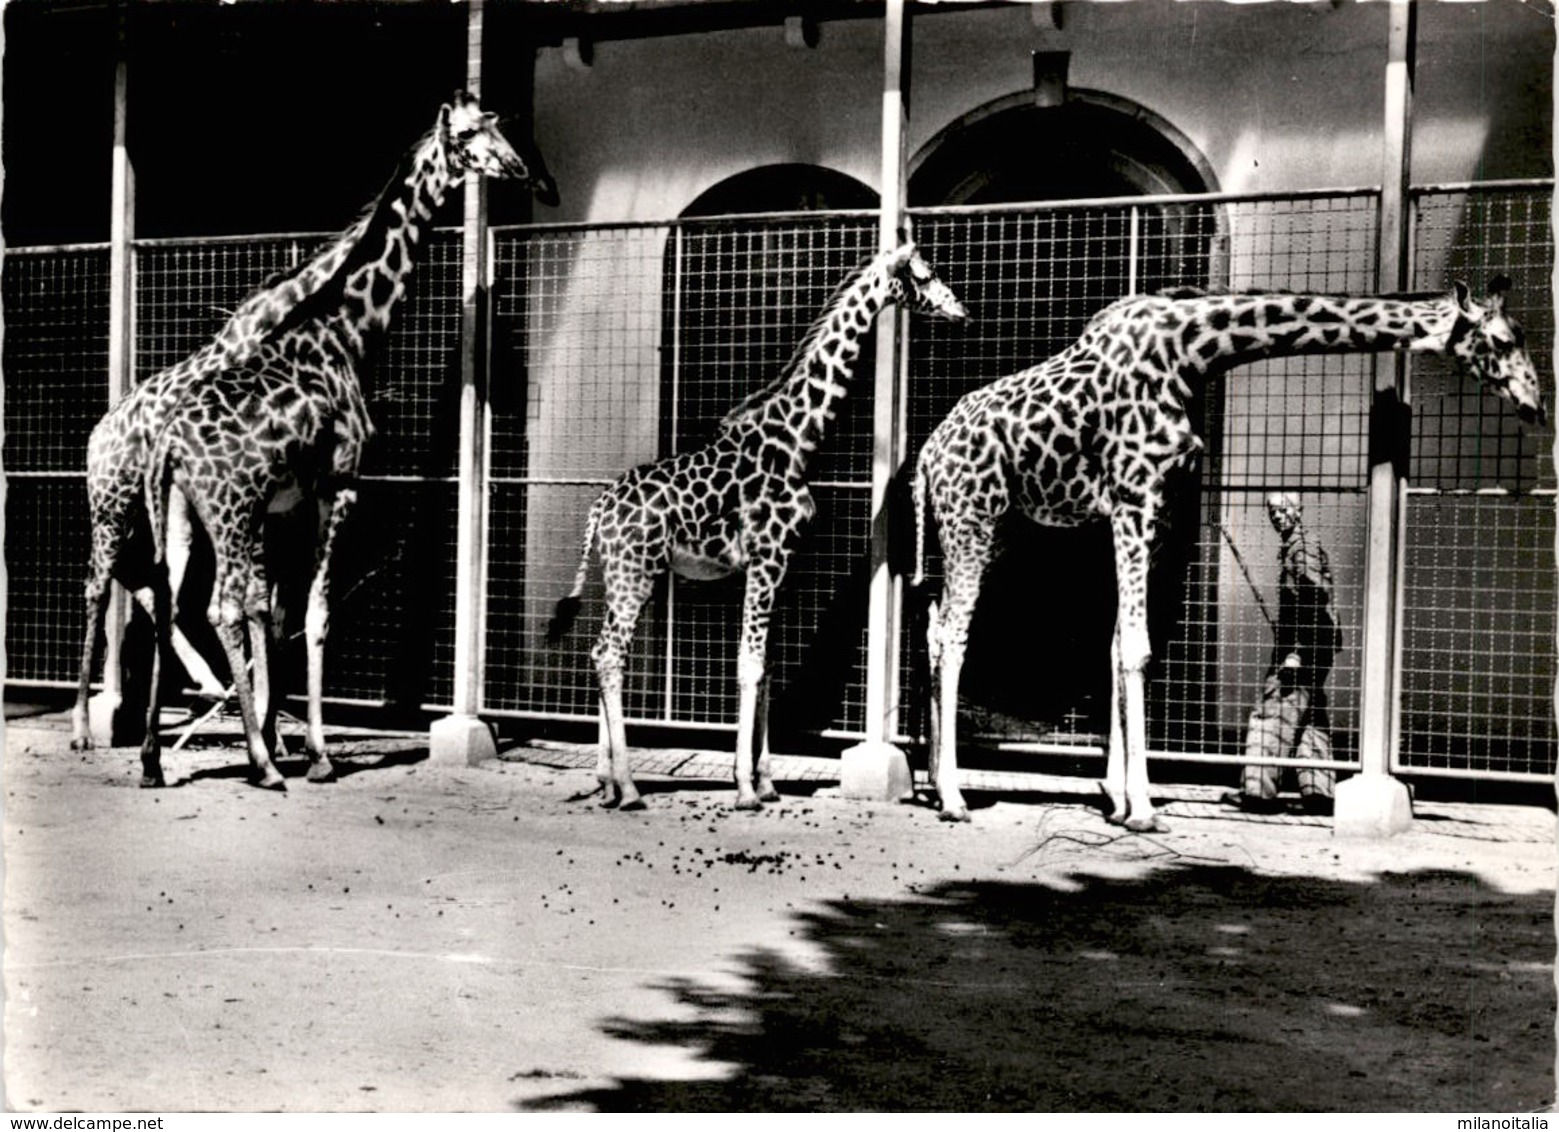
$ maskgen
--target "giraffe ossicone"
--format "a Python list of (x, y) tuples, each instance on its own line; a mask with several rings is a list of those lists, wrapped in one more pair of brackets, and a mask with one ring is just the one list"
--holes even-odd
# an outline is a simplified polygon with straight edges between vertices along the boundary
[(932, 432), (918, 456), (914, 480), (917, 584), (923, 577), (926, 509), (934, 518), (945, 561), (942, 600), (931, 607), (926, 639), (931, 666), (930, 777), (945, 821), (970, 818), (958, 784), (956, 725), (959, 680), (971, 620), (986, 570), (1000, 551), (998, 526), (1010, 512), (1056, 528), (1111, 523), (1119, 607), (1111, 647), (1112, 685), (1105, 792), (1111, 804), (1110, 821), (1136, 831), (1162, 829), (1149, 796), (1143, 671), (1150, 657), (1146, 602), (1150, 551), (1171, 476), (1194, 467), (1202, 447), (1187, 414), (1187, 401), (1211, 373), (1263, 358), (1305, 354), (1403, 350), (1444, 354), (1529, 423), (1546, 421), (1539, 379), (1518, 324), (1503, 308), (1510, 279), (1497, 275), (1480, 301), (1460, 281), (1446, 294), (1347, 296), (1266, 291), (1211, 293), (1185, 288), (1120, 300), (1093, 316), (1073, 345), (1035, 366), (981, 387), (964, 396)]
[(92, 556), (86, 592), (87, 620), (72, 746), (91, 746), (86, 704), (104, 596), (110, 577), (127, 584), (152, 614), (156, 633), (142, 764), (144, 786), (163, 785), (157, 724), (163, 643), (185, 655), (175, 623), (179, 593), (194, 532), (203, 531), (214, 551), (215, 571), (208, 617), (218, 632), (239, 704), (254, 780), (263, 787), (285, 786), (271, 755), (285, 753), (275, 729), (276, 697), (271, 694), (269, 652), (280, 629), (272, 615), (274, 597), (264, 556), (267, 514), (312, 506), (312, 556), (304, 634), (308, 661), (308, 752), (314, 781), (334, 775), (325, 751), (321, 711), (323, 644), (328, 624), (329, 564), (341, 524), (351, 508), (360, 456), (373, 431), (357, 371), (368, 345), (387, 331), (415, 264), (419, 241), (450, 187), (468, 174), (518, 180), (544, 199), (557, 199), (552, 181), (533, 149), (523, 158), (469, 93), (461, 91), (440, 108), (434, 126), (406, 153), (387, 186), (358, 221), (309, 260), (249, 296), (206, 347), (133, 389), (94, 427), (87, 454)]
[(578, 615), (593, 553), (600, 557), (607, 611), (592, 656), (599, 690), (601, 742), (596, 771), (608, 805), (634, 810), (644, 806), (631, 775), (622, 709), (623, 672), (637, 620), (657, 578), (669, 570), (694, 581), (745, 573), (738, 679), (740, 693), (734, 771), (738, 809), (751, 809), (778, 798), (770, 771), (767, 719), (768, 705), (767, 634), (774, 603), (797, 543), (816, 510), (807, 482), (807, 466), (848, 388), (863, 337), (885, 305), (896, 302), (911, 311), (957, 322), (968, 316), (962, 304), (909, 241), (876, 256), (848, 276), (827, 303), (776, 380), (741, 401), (721, 420), (714, 439), (704, 446), (629, 470), (603, 491), (587, 513), (581, 560), (570, 593), (560, 600), (547, 637), (558, 642)]

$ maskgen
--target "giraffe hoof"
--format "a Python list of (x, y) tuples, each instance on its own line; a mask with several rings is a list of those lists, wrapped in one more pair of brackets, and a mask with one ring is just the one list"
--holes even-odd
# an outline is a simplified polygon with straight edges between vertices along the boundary
[(140, 783), (140, 787), (144, 789), (157, 789), (164, 788), (166, 784), (162, 774), (143, 774)]
[(781, 796), (776, 789), (771, 788), (758, 794), (758, 800), (762, 803), (774, 803), (781, 801)]
[(1145, 818), (1128, 817), (1121, 823), (1129, 832), (1144, 833), (1169, 833), (1169, 827), (1160, 820), (1156, 814)]
[(1125, 825), (1128, 819), (1128, 807), (1123, 803), (1118, 803), (1110, 791), (1103, 782), (1096, 783), (1101, 798), (1109, 808), (1105, 820), (1112, 825)]
[(617, 809), (622, 803), (621, 798), (608, 796), (599, 803), (600, 808), (610, 810)]
[(762, 801), (756, 796), (738, 797), (732, 807), (737, 810), (754, 812), (762, 809)]
[(647, 807), (642, 798), (636, 797), (635, 798), (623, 801), (618, 808), (620, 812), (644, 811)]
[(253, 785), (259, 788), (274, 791), (285, 792), (287, 788), (285, 778), (277, 771), (273, 769), (268, 773), (251, 779)]
[(327, 783), (336, 781), (337, 775), (335, 767), (329, 762), (325, 760), (310, 765), (306, 777), (309, 782), (318, 783)]
[(94, 744), (90, 737), (77, 737), (70, 740), (70, 749), (73, 751), (84, 751), (93, 749)]
[(969, 811), (964, 806), (955, 808), (946, 808), (941, 810), (938, 815), (940, 821), (948, 823), (968, 823), (972, 821)]

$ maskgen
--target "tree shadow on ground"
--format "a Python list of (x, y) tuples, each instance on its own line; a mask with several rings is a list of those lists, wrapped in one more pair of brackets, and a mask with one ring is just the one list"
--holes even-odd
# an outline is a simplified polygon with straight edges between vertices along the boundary
[(1055, 887), (1035, 881), (947, 884), (893, 901), (834, 901), (797, 919), (795, 935), (821, 953), (821, 964), (756, 948), (738, 959), (747, 987), (737, 992), (682, 978), (663, 984), (683, 1020), (609, 1020), (604, 1031), (625, 1041), (683, 1048), (709, 1064), (711, 1080), (620, 1079), (610, 1085), (519, 1103), (519, 1108), (621, 1111), (1106, 1110), (1519, 1111), (1553, 1101), (1554, 1021), (1552, 894), (1502, 894), (1468, 874), (1438, 870), (1389, 874), (1369, 883), (1266, 876), (1229, 866), (1177, 865), (1131, 881), (1074, 875)]

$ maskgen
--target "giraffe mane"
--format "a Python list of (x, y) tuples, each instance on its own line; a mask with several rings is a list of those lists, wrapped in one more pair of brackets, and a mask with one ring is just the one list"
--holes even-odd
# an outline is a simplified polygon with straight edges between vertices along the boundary
[(1083, 326), (1086, 331), (1116, 309), (1127, 305), (1155, 299), (1173, 302), (1207, 300), (1223, 298), (1279, 298), (1300, 296), (1339, 301), (1370, 299), (1417, 303), (1438, 301), (1446, 297), (1446, 291), (1406, 291), (1382, 293), (1301, 291), (1290, 289), (1257, 287), (1219, 290), (1190, 285), (1172, 285), (1151, 293), (1123, 296), (1095, 312)]
[(351, 249), (336, 270), (282, 312), (280, 318), (262, 335), (262, 340), (277, 337), (323, 310), (333, 309), (339, 302), (342, 284), (368, 257), (361, 240), (386, 210), (397, 186), (403, 184), (410, 175), (417, 157), (438, 130), (435, 126), (403, 153), (391, 175), (380, 190), (360, 212), (354, 221), (318, 251), (284, 272), (271, 277), (244, 300), (233, 318), (266, 295), (303, 274), (310, 266), (344, 247)]
[(822, 335), (829, 318), (842, 297), (880, 257), (874, 254), (864, 259), (842, 279), (824, 303), (777, 377), (747, 396), (726, 414), (721, 423), (722, 428), (731, 425), (763, 403), (797, 374)]
[(1378, 293), (1370, 292), (1350, 292), (1304, 291), (1285, 288), (1265, 288), (1257, 287), (1222, 290), (1212, 290), (1190, 286), (1169, 287), (1159, 292), (1158, 296), (1173, 299), (1211, 298), (1226, 297), (1287, 297), (1304, 296), (1325, 299), (1349, 300), (1358, 299), (1381, 299), (1399, 301), (1432, 301), (1446, 297), (1444, 290), (1407, 291)]

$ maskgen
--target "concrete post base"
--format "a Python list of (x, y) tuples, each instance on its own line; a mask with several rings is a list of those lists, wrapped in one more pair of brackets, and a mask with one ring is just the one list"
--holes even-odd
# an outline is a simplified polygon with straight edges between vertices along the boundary
[(1408, 830), (1413, 824), (1411, 798), (1405, 784), (1386, 774), (1358, 774), (1338, 784), (1335, 793), (1334, 836), (1383, 839)]
[(866, 800), (897, 801), (913, 793), (913, 781), (905, 754), (892, 744), (863, 742), (844, 751), (841, 760), (840, 794), (845, 797)]
[(490, 726), (477, 717), (465, 715), (453, 715), (435, 720), (430, 729), (430, 762), (437, 764), (473, 766), (496, 756), (496, 746)]

